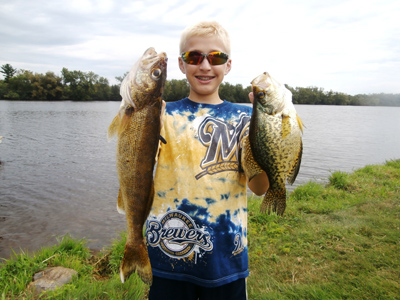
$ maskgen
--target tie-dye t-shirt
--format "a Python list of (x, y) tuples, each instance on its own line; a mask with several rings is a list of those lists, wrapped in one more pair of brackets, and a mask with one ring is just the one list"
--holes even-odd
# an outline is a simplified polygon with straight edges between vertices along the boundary
[(155, 193), (153, 205), (146, 224), (146, 239), (153, 272), (153, 275), (170, 279), (188, 281), (205, 287), (216, 287), (248, 276), (247, 223), (247, 188), (246, 179), (243, 172), (239, 172), (239, 157), (241, 141), (244, 135), (248, 133), (248, 128), (252, 107), (232, 103), (225, 101), (219, 105), (199, 104), (186, 98), (177, 102), (167, 103), (161, 134), (168, 143), (161, 146), (155, 176)]

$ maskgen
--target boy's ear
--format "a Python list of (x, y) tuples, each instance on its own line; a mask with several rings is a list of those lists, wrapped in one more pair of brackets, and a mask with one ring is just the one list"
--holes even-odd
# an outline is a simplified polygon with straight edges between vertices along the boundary
[(225, 75), (226, 75), (230, 72), (231, 68), (231, 64), (232, 62), (230, 58), (227, 63), (225, 71)]
[(184, 63), (181, 57), (178, 58), (179, 63), (179, 67), (183, 74), (186, 74), (186, 69), (185, 71)]

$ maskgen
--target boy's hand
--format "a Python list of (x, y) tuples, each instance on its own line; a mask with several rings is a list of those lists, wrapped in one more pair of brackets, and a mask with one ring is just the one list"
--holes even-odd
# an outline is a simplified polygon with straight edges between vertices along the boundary
[(163, 118), (166, 106), (166, 103), (163, 99), (162, 101), (162, 105), (160, 117), (161, 125), (161, 129), (163, 126)]
[(254, 100), (254, 96), (253, 92), (250, 92), (248, 96), (249, 96), (249, 99), (252, 104)]

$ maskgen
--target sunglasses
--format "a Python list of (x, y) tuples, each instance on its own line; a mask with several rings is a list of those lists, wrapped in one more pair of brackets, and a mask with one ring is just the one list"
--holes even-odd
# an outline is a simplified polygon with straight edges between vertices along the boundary
[(207, 53), (209, 54), (202, 53), (198, 51), (188, 51), (181, 54), (181, 57), (185, 63), (193, 65), (200, 65), (206, 57), (211, 66), (212, 65), (219, 65), (224, 64), (227, 62), (228, 58), (228, 54), (222, 52), (218, 52), (218, 51)]

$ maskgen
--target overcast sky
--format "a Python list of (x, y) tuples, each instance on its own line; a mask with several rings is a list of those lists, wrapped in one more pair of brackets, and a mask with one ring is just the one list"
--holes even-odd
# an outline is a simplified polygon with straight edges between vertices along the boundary
[(225, 78), (226, 82), (248, 86), (253, 78), (265, 71), (280, 81), (294, 87), (307, 87), (312, 86), (349, 94), (390, 93), (400, 93), (400, 0), (273, 0), (258, 0), (224, 1), (164, 0), (160, 1), (60, 0), (0, 0), (0, 66), (9, 62), (14, 68), (28, 70), (41, 74), (51, 70), (59, 76), (63, 67), (70, 70), (91, 71), (110, 80), (111, 85), (116, 83), (115, 77), (123, 75), (149, 46), (153, 46), (158, 52), (165, 51), (168, 55), (168, 79), (181, 79), (185, 78), (178, 68), (178, 49), (180, 34), (185, 27), (201, 20), (217, 20), (229, 31), (232, 43), (232, 70)]

